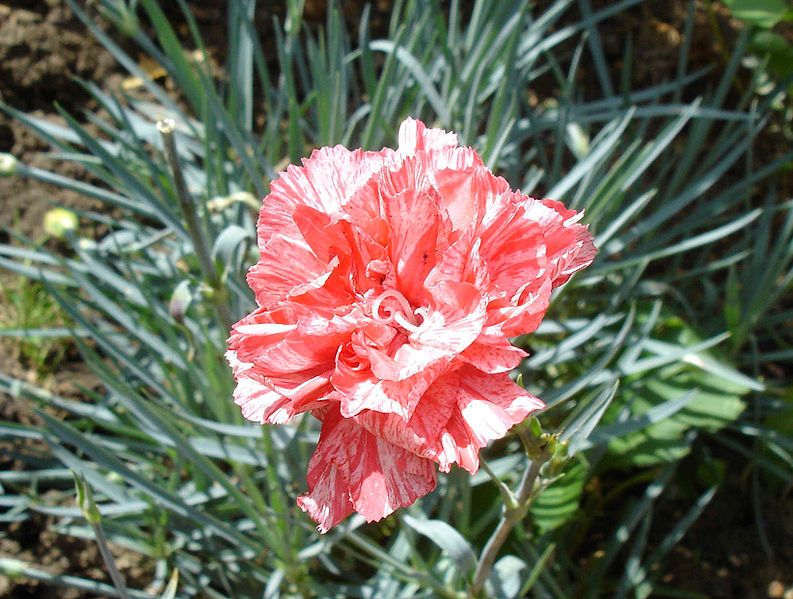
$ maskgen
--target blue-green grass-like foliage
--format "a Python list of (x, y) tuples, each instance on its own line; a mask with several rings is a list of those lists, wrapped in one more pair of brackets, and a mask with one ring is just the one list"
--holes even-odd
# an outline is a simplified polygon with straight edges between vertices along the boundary
[[(274, 24), (273, 56), (252, 25), (255, 0), (227, 3), (228, 54), (221, 76), (214, 71), (186, 2), (179, 0), (191, 37), (183, 43), (156, 0), (98, 0), (93, 7), (111, 27), (101, 27), (83, 3), (69, 0), (73, 11), (125, 69), (142, 82), (145, 94), (103, 89), (98, 82), (83, 82), (100, 111), (64, 116), (65, 126), (1, 106), (52, 146), (51, 160), (82, 164), (90, 183), (19, 163), (17, 174), (100, 200), (107, 210), (80, 212), (85, 231), (96, 225), (107, 231), (100, 239), (73, 234), (63, 254), (18, 237), (0, 248), (0, 267), (44, 283), (64, 312), (70, 327), (0, 333), (70, 337), (102, 384), (100, 391), (85, 389), (81, 400), (60, 397), (0, 373), (0, 391), (34, 402), (43, 424), (0, 423), (0, 442), (47, 444), (36, 458), (20, 453), (23, 470), (0, 473), (2, 521), (24, 521), (36, 513), (51, 516), (55, 532), (92, 539), (95, 533), (72, 504), (74, 471), (91, 489), (110, 546), (141, 554), (153, 568), (150, 588), (169, 597), (465, 597), (479, 551), (500, 517), (503, 503), (496, 484), (484, 473), (441, 476), (437, 491), (375, 526), (353, 517), (322, 537), (295, 504), (319, 430), (310, 417), (280, 428), (245, 423), (230, 399), (234, 383), (223, 357), (226, 330), (217, 306), (240, 318), (254, 305), (243, 275), (256, 258), (255, 207), (280, 169), (320, 146), (340, 143), (374, 149), (395, 144), (396, 126), (408, 114), (459, 134), (463, 143), (476, 147), (489, 167), (529, 194), (552, 197), (585, 212), (600, 251), (594, 264), (557, 292), (547, 319), (536, 334), (515, 340), (532, 351), (517, 373), (523, 384), (548, 402), (539, 422), (568, 446), (542, 470), (536, 499), (504, 547), (484, 590), (493, 597), (646, 597), (663, 587), (656, 567), (718, 492), (724, 468), (715, 458), (694, 457), (712, 475), (690, 485), (681, 520), (652, 519), (680, 482), (679, 465), (704, 443), (724, 444), (746, 455), (755, 475), (787, 485), (793, 472), (793, 431), (778, 428), (774, 415), (791, 409), (789, 381), (768, 380), (766, 364), (788, 364), (793, 356), (784, 295), (793, 280), (793, 205), (773, 182), (792, 155), (760, 156), (753, 149), (790, 82), (759, 96), (757, 79), (741, 67), (749, 37), (742, 33), (727, 65), (689, 72), (690, 34), (682, 43), (675, 77), (652, 87), (634, 89), (630, 77), (633, 47), (627, 41), (621, 81), (615, 81), (602, 44), (603, 27), (642, 0), (618, 0), (597, 11), (588, 0), (559, 0), (536, 8), (527, 2), (396, 0), (386, 34), (373, 40), (366, 8), (353, 39), (335, 3), (330, 2), (324, 27), (307, 27), (301, 0), (287, 0), (284, 18)], [(179, 160), (216, 272), (210, 281), (197, 260), (155, 124), (161, 117), (174, 119)], [(105, 582), (44, 572), (34, 565), (3, 558), (0, 572), (110, 596), (148, 597), (141, 589), (120, 589)], [(493, 475), (513, 486), (528, 460), (512, 435), (484, 452)], [(149, 76), (126, 50), (130, 43), (165, 68), (175, 94)], [(599, 88), (580, 89), (579, 70), (593, 73)]]

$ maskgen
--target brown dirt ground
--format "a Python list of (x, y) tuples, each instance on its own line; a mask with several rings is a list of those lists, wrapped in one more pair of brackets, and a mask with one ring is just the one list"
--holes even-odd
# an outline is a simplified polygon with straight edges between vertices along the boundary
[[(764, 524), (774, 551), (773, 559), (766, 555), (759, 540), (745, 479), (733, 475), (683, 541), (675, 548), (663, 580), (672, 586), (714, 597), (736, 598), (793, 597), (793, 502), (790, 497), (763, 501)], [(59, 121), (52, 105), (56, 102), (72, 113), (94, 108), (73, 77), (103, 82), (113, 88), (124, 76), (112, 58), (89, 36), (62, 0), (0, 0), (0, 92), (3, 100), (16, 108)], [(633, 9), (604, 30), (603, 41), (615, 83), (618, 87), (626, 35), (632, 35), (637, 60), (632, 73), (633, 84), (641, 86), (656, 84), (674, 73), (687, 6), (683, 0), (653, 0)], [(102, 561), (94, 544), (49, 533), (47, 518), (38, 517), (23, 524), (0, 528), (0, 557), (17, 557), (54, 573), (68, 573), (106, 580)], [(0, 228), (13, 226), (15, 230), (36, 240), (41, 239), (41, 220), (53, 202), (80, 209), (96, 209), (98, 204), (77, 195), (27, 180), (0, 177)], [(711, 19), (702, 3), (697, 4), (697, 19), (689, 68), (723, 64), (738, 26), (717, 3)], [(29, 164), (78, 178), (87, 176), (76, 166), (56, 164), (40, 154), (47, 147), (20, 124), (0, 113), (0, 152), (9, 152)], [(224, 30), (208, 25), (222, 21), (224, 2), (190, 2), (199, 23), (205, 25), (208, 44), (222, 61)], [(91, 387), (93, 379), (71, 352), (45, 384), (60, 393), (75, 396), (78, 390), (73, 385), (75, 377)], [(26, 581), (10, 581), (0, 576), (0, 596), (27, 598), (61, 597), (75, 599), (86, 595)], [(122, 569), (137, 589), (146, 586), (151, 571), (134, 553), (116, 552)], [(32, 424), (37, 419), (28, 404), (0, 395), (0, 419)], [(0, 343), (0, 367), (4, 373), (31, 380), (36, 378), (7, 343)], [(273, 15), (283, 13), (282, 3), (274, 3), (257, 14), (257, 24), (265, 31)], [(306, 17), (313, 22), (324, 22), (324, 1), (307, 0)], [(377, 28), (385, 27), (390, 0), (377, 0), (373, 22)], [(345, 15), (354, 23), (364, 1), (346, 2)], [(0, 469), (21, 467), (17, 461), (2, 457), (6, 448), (0, 447)], [(591, 70), (583, 70), (580, 81), (585, 87), (598, 85)], [(779, 151), (779, 139), (763, 140), (774, 151)], [(714, 84), (719, 68), (703, 85), (703, 89)], [(18, 450), (37, 452), (43, 448), (31, 444)], [(172, 4), (164, 3), (172, 17), (179, 17)], [(607, 0), (593, 2), (596, 7), (607, 4)], [(0, 230), (0, 243), (8, 240)]]

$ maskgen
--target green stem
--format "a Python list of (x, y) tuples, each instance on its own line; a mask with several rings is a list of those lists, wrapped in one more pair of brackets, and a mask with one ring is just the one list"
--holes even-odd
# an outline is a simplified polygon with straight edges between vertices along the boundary
[(76, 502), (93, 531), (101, 554), (120, 599), (129, 599), (129, 595), (123, 578), (116, 565), (115, 560), (111, 552), (101, 526), (101, 515), (93, 498), (91, 489), (83, 474), (78, 472), (73, 472), (76, 490)]
[(120, 599), (130, 599), (122, 576), (116, 565), (115, 560), (111, 553), (100, 524), (98, 523), (90, 523), (95, 535), (100, 552), (110, 575), (112, 581), (118, 592)]
[(505, 509), (502, 518), (483, 549), (479, 559), (473, 581), (469, 591), (469, 596), (473, 598), (480, 595), (500, 550), (514, 527), (524, 516), (529, 505), (536, 480), (544, 460), (536, 459), (530, 462), (529, 466), (524, 473), (516, 493), (516, 502), (517, 506), (513, 509)]
[(157, 128), (162, 137), (166, 158), (172, 173), (178, 202), (196, 253), (203, 276), (214, 292), (213, 301), (221, 323), (225, 331), (229, 331), (233, 322), (228, 308), (220, 292), (221, 282), (206, 242), (201, 225), (190, 194), (187, 188), (181, 168), (176, 148), (174, 132), (176, 123), (171, 119), (164, 119), (157, 122)]

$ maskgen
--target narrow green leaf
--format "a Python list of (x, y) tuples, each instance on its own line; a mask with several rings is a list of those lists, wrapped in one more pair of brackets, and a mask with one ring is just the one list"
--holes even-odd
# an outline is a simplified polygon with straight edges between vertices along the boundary
[(452, 559), (461, 574), (465, 574), (476, 565), (476, 557), (470, 545), (458, 531), (445, 522), (438, 520), (421, 519), (405, 513), (401, 519), (410, 527), (428, 538), (439, 547)]

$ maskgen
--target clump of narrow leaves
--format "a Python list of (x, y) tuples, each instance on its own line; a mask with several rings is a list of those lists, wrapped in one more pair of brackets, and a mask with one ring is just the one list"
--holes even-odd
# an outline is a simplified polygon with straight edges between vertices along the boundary
[[(699, 97), (685, 101), (706, 73), (688, 70), (689, 35), (673, 80), (640, 90), (613, 81), (600, 35), (611, 19), (641, 2), (622, 0), (596, 10), (589, 0), (560, 0), (537, 9), (524, 2), (397, 2), (386, 32), (373, 40), (366, 8), (353, 38), (333, 2), (323, 27), (306, 27), (300, 2), (288, 2), (285, 17), (274, 26), (276, 55), (266, 54), (252, 22), (253, 0), (227, 3), (228, 52), (222, 78), (210, 69), (197, 24), (181, 1), (190, 41), (184, 43), (155, 0), (95, 2), (102, 26), (75, 1), (70, 7), (121, 65), (144, 84), (145, 94), (130, 95), (84, 81), (99, 110), (78, 115), (63, 114), (63, 125), (1, 105), (51, 146), (51, 160), (78, 162), (88, 175), (79, 179), (18, 162), (15, 173), (102, 201), (108, 210), (79, 213), (81, 228), (66, 238), (64, 252), (50, 251), (16, 235), (0, 248), (0, 267), (42, 283), (64, 313), (63, 328), (5, 329), (0, 334), (72, 339), (102, 386), (78, 399), (62, 397), (0, 373), (0, 391), (30, 400), (40, 409), (41, 426), (0, 423), (0, 442), (18, 444), (42, 441), (47, 449), (38, 455), (20, 454), (23, 470), (0, 473), (2, 519), (17, 522), (44, 513), (58, 534), (95, 539), (95, 530), (72, 501), (74, 471), (91, 491), (103, 534), (116, 547), (143, 555), (153, 567), (151, 589), (186, 597), (304, 596), (453, 597), (469, 591), (483, 546), (528, 464), (524, 443), (513, 433), (483, 453), (489, 472), (472, 477), (454, 471), (416, 505), (373, 526), (354, 516), (323, 537), (292, 500), (305, 489), (305, 470), (319, 430), (310, 417), (276, 429), (245, 423), (232, 401), (233, 377), (222, 356), (229, 325), (254, 307), (244, 273), (257, 259), (255, 213), (277, 171), (324, 145), (378, 149), (391, 143), (404, 116), (460, 133), (462, 143), (476, 148), (487, 166), (525, 194), (561, 200), (584, 216), (600, 252), (591, 267), (554, 293), (547, 318), (533, 336), (515, 340), (531, 354), (517, 369), (518, 382), (548, 404), (536, 423), (520, 434), (553, 446), (532, 490), (533, 503), (508, 539), (483, 588), (496, 597), (649, 596), (659, 583), (656, 568), (718, 492), (720, 470), (684, 498), (683, 516), (677, 521), (650, 518), (679, 491), (680, 460), (695, 459), (702, 444), (727, 444), (747, 454), (756, 474), (787, 485), (793, 470), (793, 441), (773, 416), (790, 410), (788, 382), (768, 377), (793, 358), (782, 299), (793, 278), (793, 209), (772, 182), (792, 154), (769, 157), (751, 151), (786, 83), (759, 98), (756, 80), (740, 66), (749, 34), (741, 34), (719, 80)], [(3, 559), (0, 571), (114, 596), (122, 586), (77, 576), (58, 578), (34, 565)], [(177, 170), (169, 163), (156, 122), (172, 118)], [(150, 78), (135, 59), (140, 51), (164, 67), (169, 87)], [(594, 73), (600, 89), (577, 89), (579, 70)], [(628, 481), (607, 498), (590, 492), (615, 479)], [(528, 91), (540, 89), (555, 101), (528, 103)], [(598, 517), (606, 498), (611, 518)], [(630, 74), (630, 44), (623, 69)]]

